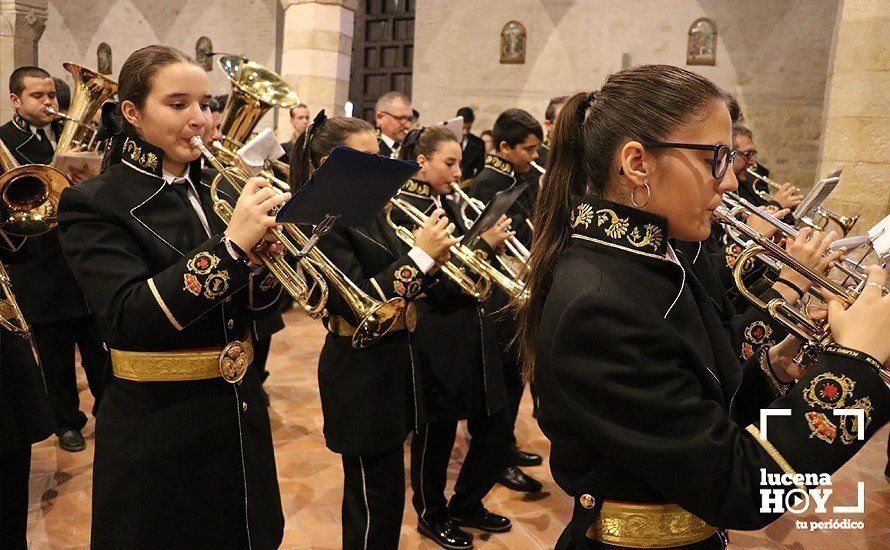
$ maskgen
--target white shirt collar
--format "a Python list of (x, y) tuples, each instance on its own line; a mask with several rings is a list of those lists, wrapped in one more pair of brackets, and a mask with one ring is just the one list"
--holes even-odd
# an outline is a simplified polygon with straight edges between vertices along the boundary
[(665, 258), (673, 263), (680, 265), (680, 263), (670, 242), (668, 242), (666, 249)]
[(380, 136), (382, 141), (392, 150), (396, 149), (395, 148), (395, 140), (386, 135), (381, 132)]
[(174, 181), (178, 179), (185, 179), (192, 183), (189, 176), (188, 165), (184, 174), (180, 176), (176, 176), (172, 174), (165, 170), (163, 170), (162, 176), (164, 181), (168, 184), (173, 184)]

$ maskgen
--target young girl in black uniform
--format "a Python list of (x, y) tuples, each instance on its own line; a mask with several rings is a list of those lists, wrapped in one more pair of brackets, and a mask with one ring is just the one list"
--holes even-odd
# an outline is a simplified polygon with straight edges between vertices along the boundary
[[(507, 462), (511, 430), (494, 324), (480, 303), (440, 274), (438, 284), (431, 286), (417, 302), (418, 324), (415, 335), (418, 358), (423, 374), (427, 421), (412, 440), (412, 477), (413, 503), (419, 517), (418, 530), (445, 548), (472, 548), (472, 537), (458, 526), (467, 526), (491, 532), (504, 532), (512, 527), (508, 518), (489, 512), (481, 503)], [(400, 151), (401, 158), (416, 160), (422, 168), (398, 195), (426, 214), (442, 208), (456, 227), (455, 236), (466, 233), (457, 206), (445, 197), (451, 190), (451, 182), (460, 180), (461, 147), (456, 137), (443, 127), (433, 127), (409, 132)], [(448, 466), (458, 421), (467, 418), (472, 440), (455, 487), (455, 494), (447, 505), (444, 493)], [(496, 250), (512, 235), (508, 218), (502, 217), (494, 227), (483, 233), (476, 252), (492, 262)], [(412, 225), (394, 209), (393, 219), (406, 227)]]
[[(831, 474), (847, 461), (890, 416), (890, 393), (877, 372), (890, 356), (890, 298), (881, 295), (885, 271), (872, 269), (866, 289), (847, 311), (832, 299), (829, 318), (836, 342), (814, 366), (803, 372), (790, 361), (797, 348), (792, 338), (764, 348), (741, 367), (710, 298), (683, 254), (675, 254), (668, 240), (702, 241), (708, 236), (713, 212), (725, 192), (734, 189), (728, 96), (707, 79), (678, 67), (649, 65), (610, 75), (599, 92), (573, 96), (560, 113), (538, 209), (531, 263), (530, 302), (521, 312), (521, 338), (540, 398), (539, 423), (552, 444), (551, 465), (555, 480), (575, 501), (573, 516), (556, 548), (668, 547), (725, 548), (725, 529), (759, 529), (780, 515), (761, 511), (761, 483), (764, 474)], [(832, 412), (839, 408), (861, 409), (864, 425)], [(768, 428), (759, 421), (762, 409), (787, 409), (790, 415), (769, 417)]]
[[(411, 249), (401, 243), (381, 213), (370, 226), (361, 228), (336, 226), (317, 243), (322, 252), (371, 299), (383, 301), (398, 297), (408, 300), (408, 309), (386, 335), (364, 349), (353, 348), (352, 337), (360, 321), (343, 297), (332, 288), (327, 303), (328, 315), (324, 321), (328, 331), (319, 359), (318, 376), (327, 447), (342, 456), (344, 475), (344, 493), (342, 507), (343, 549), (397, 548), (404, 505), (404, 443), (408, 434), (417, 430), (423, 421), (423, 399), (411, 332), (415, 327), (416, 315), (411, 301), (425, 290), (454, 241), (448, 234), (453, 228), (441, 210), (433, 213), (429, 221), (418, 233), (415, 247)], [(298, 189), (322, 163), (336, 146), (341, 145), (369, 153), (377, 153), (378, 146), (373, 127), (361, 119), (342, 117), (324, 118), (323, 112), (294, 144), (291, 168), (291, 186)]]
[(240, 197), (227, 190), (235, 211), (227, 227), (214, 212), (208, 187), (200, 181), (200, 154), (190, 141), (195, 136), (208, 137), (211, 127), (209, 82), (203, 69), (178, 49), (151, 45), (133, 53), (124, 64), (118, 80), (122, 131), (114, 137), (102, 174), (63, 193), (60, 206), (61, 243), (67, 259), (99, 323), (102, 335), (111, 351), (113, 374), (97, 417), (91, 543), (93, 548), (276, 548), (282, 539), (283, 523), (269, 420), (256, 371), (249, 367), (253, 355), (247, 327), (250, 319), (273, 309), (281, 287), (258, 266), (251, 251), (275, 223), (269, 211), (289, 198), (272, 191), (265, 180), (250, 179)]

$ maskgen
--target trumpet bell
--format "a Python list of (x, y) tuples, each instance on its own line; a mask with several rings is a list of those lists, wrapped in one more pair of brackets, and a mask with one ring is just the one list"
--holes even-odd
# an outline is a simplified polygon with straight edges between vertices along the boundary
[(368, 347), (392, 329), (406, 309), (406, 301), (402, 298), (394, 298), (373, 306), (365, 313), (352, 339), (352, 344), (355, 349), (362, 349)]
[(224, 137), (226, 147), (235, 150), (246, 142), (254, 128), (267, 111), (273, 107), (289, 109), (301, 102), (295, 91), (275, 72), (259, 64), (237, 56), (223, 56), (218, 59), (218, 64), (232, 84), (232, 92), (221, 117), (220, 130)]

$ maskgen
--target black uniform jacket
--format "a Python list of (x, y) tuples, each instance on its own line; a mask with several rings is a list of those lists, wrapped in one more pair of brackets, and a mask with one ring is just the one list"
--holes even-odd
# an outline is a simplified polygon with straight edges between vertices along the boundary
[[(45, 439), (55, 431), (54, 419), (50, 408), (44, 379), (28, 339), (16, 335), (0, 327), (0, 432), (3, 436), (0, 440), (0, 454), (20, 450)], [(11, 237), (7, 240), (0, 236), (0, 259), (7, 268), (21, 257), (21, 253), (15, 252), (22, 239)]]
[[(678, 264), (666, 259), (666, 219), (590, 197), (579, 205), (571, 217), (572, 242), (558, 263), (542, 315), (537, 341), (535, 381), (540, 401), (539, 423), (552, 444), (550, 465), (556, 482), (575, 499), (574, 518), (557, 545), (562, 548), (584, 547), (584, 535), (605, 499), (650, 503), (676, 503), (716, 528), (759, 529), (777, 517), (759, 513), (761, 468), (770, 473), (832, 473), (864, 445), (855, 438), (852, 422), (831, 413), (835, 407), (863, 408), (868, 437), (890, 417), (890, 392), (868, 362), (828, 352), (784, 397), (776, 399), (756, 358), (741, 367), (713, 304), (682, 255)], [(789, 408), (792, 416), (769, 417), (767, 440), (760, 440), (760, 408)], [(585, 509), (581, 495), (592, 495), (598, 504)]]
[[(142, 548), (146, 547), (235, 548), (246, 545), (247, 532), (253, 548), (275, 548), (281, 542), (283, 523), (269, 421), (256, 370), (250, 367), (240, 385), (228, 384), (220, 378), (199, 381), (137, 382), (112, 378), (97, 416), (93, 498), (92, 545), (97, 548)], [(64, 252), (85, 293), (108, 347), (131, 351), (159, 351), (222, 347), (247, 336), (249, 319), (272, 307), (281, 292), (277, 281), (234, 259), (221, 240), (225, 226), (212, 209), (208, 187), (200, 182), (200, 161), (189, 167), (213, 236), (206, 238), (194, 212), (161, 177), (163, 151), (131, 137), (123, 145), (123, 160), (98, 176), (63, 192), (60, 208), (61, 240)]]
[[(28, 322), (33, 325), (73, 319), (87, 315), (89, 311), (81, 291), (64, 258), (59, 241), (58, 230), (53, 230), (42, 235), (29, 237), (22, 246), (22, 252), (27, 255), (27, 259), (13, 264), (9, 270), (19, 304)], [(28, 122), (16, 114), (12, 120), (0, 127), (0, 137), (20, 164), (51, 164), (54, 153), (53, 145), (48, 141), (39, 139), (33, 135)], [(50, 131), (54, 132), (57, 140), (59, 134), (57, 125), (53, 124)]]
[[(428, 420), (458, 420), (480, 415), (491, 415), (506, 406), (506, 398), (494, 324), (483, 306), (472, 297), (462, 292), (458, 286), (440, 272), (436, 280), (416, 302), (418, 317), (414, 340), (424, 383), (424, 398)], [(398, 195), (428, 215), (436, 208), (429, 184), (416, 180), (410, 180)], [(455, 236), (463, 235), (465, 230), (458, 208), (450, 201), (442, 197), (441, 203), (447, 217), (456, 227)], [(490, 260), (494, 251), (480, 238), (476, 250), (479, 255)], [(406, 227), (414, 228), (397, 210), (392, 215), (396, 222)]]
[(389, 147), (385, 141), (381, 138), (379, 132), (378, 128), (378, 140), (379, 150), (378, 154), (385, 157), (393, 157), (393, 149)]
[[(374, 455), (401, 446), (410, 432), (419, 428), (424, 421), (421, 376), (415, 355), (413, 336), (408, 330), (391, 331), (369, 347), (360, 350), (353, 348), (350, 337), (328, 333), (319, 360), (318, 379), (324, 419), (324, 431), (328, 448), (336, 452), (349, 455)], [(319, 247), (337, 267), (364, 292), (374, 300), (386, 300), (398, 297), (408, 299), (410, 309), (414, 310), (413, 300), (422, 293), (433, 278), (425, 277), (417, 265), (407, 254), (408, 248), (397, 237), (380, 214), (370, 226), (363, 228), (336, 227), (319, 241)], [(342, 317), (355, 327), (359, 321), (340, 293), (331, 286), (327, 309), (329, 314)], [(409, 318), (415, 318), (415, 311), (410, 311)]]
[[(524, 183), (515, 177), (512, 166), (509, 162), (493, 155), (487, 155), (484, 169), (474, 178), (470, 195), (486, 204), (491, 201), (496, 193)], [(525, 220), (533, 221), (535, 204), (538, 186), (531, 182), (507, 212), (507, 216), (511, 218), (511, 229), (516, 232), (516, 236), (526, 247), (530, 246), (532, 237), (532, 231)]]
[(484, 141), (473, 134), (468, 134), (466, 140), (466, 145), (463, 147), (461, 165), (462, 179), (470, 179), (476, 177), (483, 168), (486, 154)]
[[(737, 311), (724, 284), (723, 273), (729, 271), (724, 265), (715, 265), (715, 259), (722, 262), (725, 258), (721, 253), (709, 254), (704, 242), (671, 241), (678, 256), (683, 255), (686, 262), (691, 267), (721, 318), (740, 361), (746, 361), (755, 355), (761, 347), (772, 345), (783, 339), (788, 334), (781, 324), (766, 313), (755, 307), (750, 307), (741, 312)], [(758, 294), (765, 303), (782, 296), (770, 287)], [(728, 284), (733, 284), (730, 276)]]

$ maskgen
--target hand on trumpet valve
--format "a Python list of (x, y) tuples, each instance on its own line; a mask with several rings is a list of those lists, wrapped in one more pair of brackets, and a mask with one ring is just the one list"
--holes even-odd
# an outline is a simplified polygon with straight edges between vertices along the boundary
[[(834, 230), (826, 234), (809, 228), (804, 228), (794, 237), (787, 237), (785, 246), (790, 255), (802, 263), (819, 273), (826, 273), (843, 255), (846, 249), (842, 248), (833, 252), (829, 252), (828, 247), (838, 237)], [(784, 265), (779, 274), (779, 278), (789, 282), (797, 288), (792, 288), (778, 280), (774, 287), (791, 304), (803, 296), (797, 296), (798, 292), (806, 293), (813, 284), (809, 279), (788, 265)]]
[(460, 240), (451, 236), (455, 230), (455, 226), (445, 215), (445, 211), (439, 207), (426, 220), (424, 225), (414, 230), (415, 240), (415, 245), (435, 260), (437, 264), (441, 265), (450, 260), (450, 255), (449, 249)]
[(867, 267), (868, 279), (861, 293), (853, 304), (845, 309), (844, 304), (839, 298), (826, 292), (822, 293), (828, 305), (828, 317), (834, 341), (840, 345), (854, 349), (871, 356), (887, 367), (890, 356), (890, 296), (886, 290), (887, 271), (875, 265)]
[(277, 193), (272, 187), (268, 180), (261, 178), (250, 178), (245, 185), (234, 208), (234, 212), (226, 230), (225, 235), (235, 244), (243, 250), (248, 251), (265, 239), (268, 231), (276, 226), (275, 217), (269, 213), (283, 204), (292, 197), (290, 193)]
[[(758, 216), (747, 214), (747, 218), (745, 221), (749, 226), (768, 238), (773, 238), (778, 231), (778, 227)], [(781, 220), (790, 213), (790, 209), (785, 208), (776, 212), (773, 214), (776, 218)]]
[(799, 352), (802, 344), (796, 337), (789, 335), (777, 344), (772, 346), (767, 353), (770, 366), (777, 379), (783, 383), (787, 384), (801, 379), (806, 369), (793, 360)]
[(782, 184), (778, 191), (775, 193), (774, 198), (783, 208), (795, 208), (803, 201), (803, 197), (800, 193), (798, 188), (787, 182)]
[(516, 234), (511, 229), (511, 220), (506, 215), (502, 215), (492, 228), (482, 233), (481, 236), (489, 246), (499, 253), (503, 253), (505, 249), (505, 242)]

